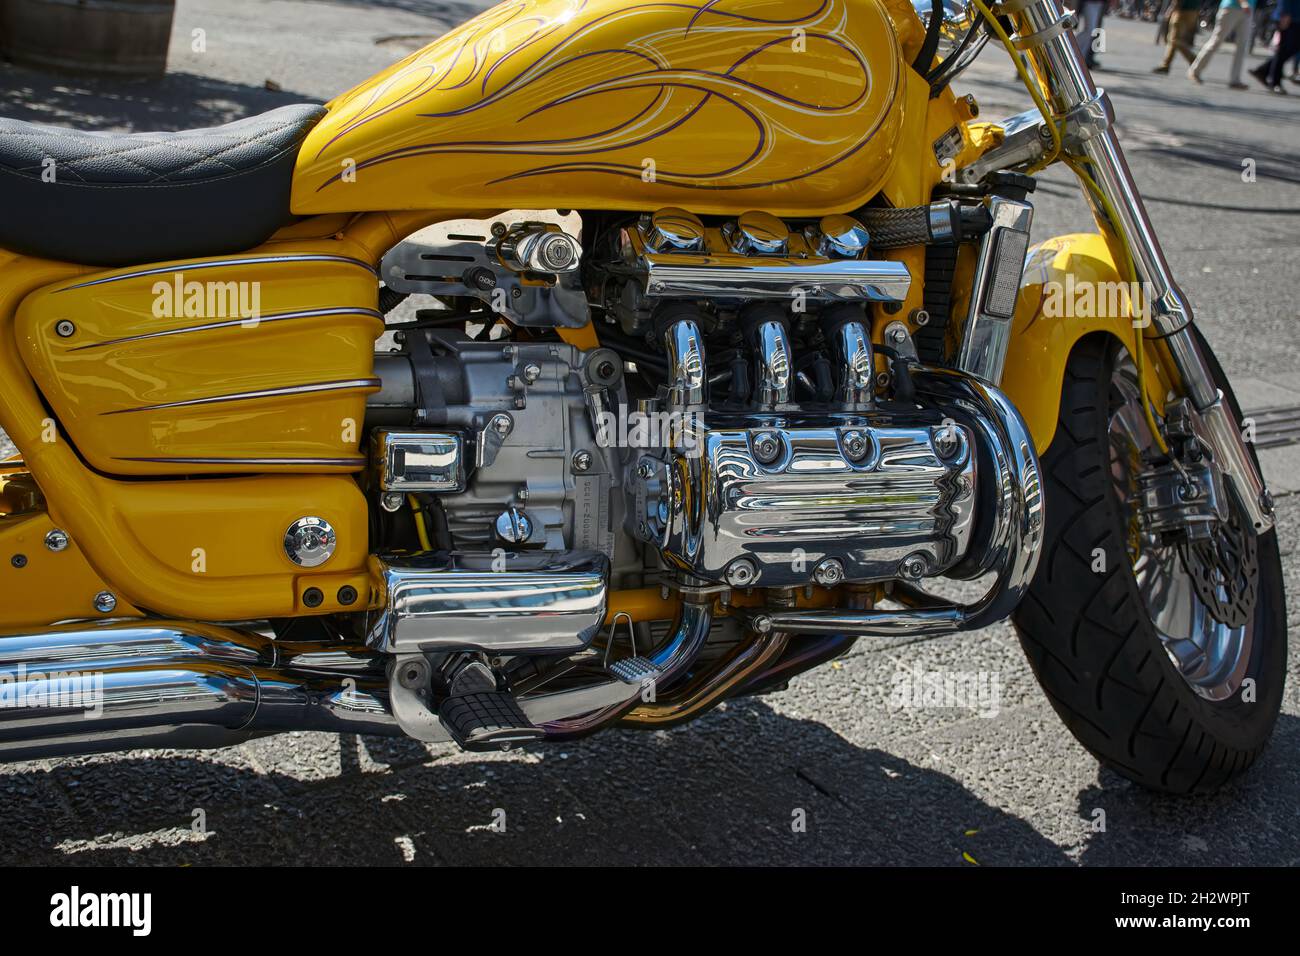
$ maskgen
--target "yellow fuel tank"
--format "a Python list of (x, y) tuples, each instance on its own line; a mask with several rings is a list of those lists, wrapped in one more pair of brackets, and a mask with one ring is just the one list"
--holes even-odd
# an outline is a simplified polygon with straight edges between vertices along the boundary
[(633, 0), (510, 0), (480, 15), (329, 104), (329, 113), (307, 137), (298, 158), (291, 206), (296, 214), (407, 209), (520, 208), (647, 209), (676, 204), (704, 214), (726, 214), (757, 208), (794, 217), (851, 210), (879, 190), (894, 161), (903, 120), (900, 87), (904, 65), (897, 31), (882, 0), (692, 0), (662, 3)]

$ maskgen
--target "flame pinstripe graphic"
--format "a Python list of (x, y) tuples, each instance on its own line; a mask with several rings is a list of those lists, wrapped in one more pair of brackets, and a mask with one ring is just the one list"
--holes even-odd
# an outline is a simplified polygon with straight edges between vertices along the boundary
[[(521, 0), (492, 9), (396, 65), (388, 74), (331, 104), (336, 121), (311, 155), (317, 160), (354, 149), (357, 172), (408, 159), (452, 155), (508, 158), (487, 166), (478, 183), (485, 187), (531, 178), (581, 174), (642, 179), (642, 166), (612, 154), (641, 146), (657, 152), (656, 184), (700, 191), (746, 190), (793, 183), (827, 171), (860, 152), (893, 114), (901, 78), (898, 58), (868, 60), (849, 29), (851, 11), (857, 30), (888, 32), (892, 50), (897, 46), (882, 8), (859, 0), (794, 0), (738, 12), (739, 0), (634, 3), (618, 7), (592, 0)], [(807, 71), (770, 60), (797, 37), (818, 47)], [(770, 156), (794, 143), (806, 151), (804, 168), (794, 171), (789, 160), (774, 176)], [(712, 154), (697, 158), (683, 138), (714, 135)], [(313, 192), (322, 193), (345, 178), (342, 170), (321, 176), (317, 166)], [(396, 111), (410, 124), (371, 134), (372, 124)], [(565, 106), (554, 137), (527, 136)], [(731, 114), (729, 136), (720, 148), (711, 126), (718, 124), (721, 110)], [(619, 37), (624, 46), (599, 47), (606, 35)], [(588, 115), (574, 112), (589, 103)], [(488, 135), (463, 137), (467, 130)]]

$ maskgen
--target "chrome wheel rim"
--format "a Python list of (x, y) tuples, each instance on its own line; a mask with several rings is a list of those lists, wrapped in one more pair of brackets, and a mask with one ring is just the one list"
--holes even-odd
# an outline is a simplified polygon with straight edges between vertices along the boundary
[(1111, 479), (1125, 523), (1126, 552), (1147, 614), (1173, 666), (1196, 694), (1211, 700), (1223, 700), (1235, 695), (1244, 680), (1254, 638), (1255, 614), (1242, 626), (1232, 627), (1216, 619), (1198, 594), (1177, 546), (1163, 544), (1142, 534), (1136, 481), (1142, 467), (1142, 454), (1154, 445), (1140, 402), (1136, 371), (1126, 352), (1117, 360), (1110, 387), (1109, 444)]

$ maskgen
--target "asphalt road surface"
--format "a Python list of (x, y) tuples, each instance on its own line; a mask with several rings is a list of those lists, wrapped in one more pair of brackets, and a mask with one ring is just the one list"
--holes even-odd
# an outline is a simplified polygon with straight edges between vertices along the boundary
[[(1065, 731), (1036, 685), (1009, 625), (974, 634), (898, 643), (862, 642), (841, 661), (798, 679), (786, 693), (728, 704), (694, 725), (667, 732), (613, 732), (582, 742), (485, 757), (406, 742), (296, 733), (218, 752), (155, 752), (0, 766), (0, 864), (591, 863), (1062, 865), (1300, 863), (1300, 656), (1293, 642), (1290, 686), (1273, 744), (1249, 774), (1214, 797), (1176, 798), (1150, 795), (1099, 766)], [(1248, 410), (1300, 405), (1300, 318), (1296, 240), (1300, 217), (1300, 98), (1228, 90), (1225, 50), (1196, 87), (1181, 72), (1152, 77), (1154, 25), (1110, 19), (1101, 80), (1111, 92), (1129, 157), (1174, 268)], [(462, 3), (179, 0), (169, 75), (159, 83), (61, 79), (0, 64), (0, 115), (106, 129), (180, 128), (226, 121), (289, 102), (324, 100), (419, 46), (480, 6)], [(956, 708), (899, 708), (890, 702), (894, 675), (919, 666), (927, 671), (982, 672), (997, 677), (1002, 695), (994, 714)], [(1300, 519), (1300, 444), (1263, 452), (1275, 492), (1288, 589), (1300, 596), (1296, 556)], [(957, 85), (976, 94), (986, 117), (1015, 113), (1030, 105), (1002, 52), (990, 49)], [(1037, 191), (1036, 237), (1088, 227), (1082, 204), (1068, 176), (1050, 173)]]

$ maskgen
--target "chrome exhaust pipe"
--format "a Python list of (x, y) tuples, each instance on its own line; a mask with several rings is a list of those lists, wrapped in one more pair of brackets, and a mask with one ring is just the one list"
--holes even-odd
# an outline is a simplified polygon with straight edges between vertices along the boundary
[[(602, 684), (588, 691), (571, 691), (553, 695), (561, 702), (564, 713), (580, 716), (543, 720), (546, 711), (545, 696), (521, 701), (526, 713), (545, 729), (547, 740), (564, 740), (585, 736), (617, 721), (641, 702), (643, 688), (615, 681)], [(668, 688), (688, 671), (708, 639), (713, 621), (711, 601), (683, 598), (670, 637), (648, 660), (659, 671), (654, 683), (657, 688)], [(574, 705), (579, 694), (589, 694), (589, 705), (579, 709)]]
[(860, 305), (842, 304), (829, 307), (822, 313), (821, 320), (823, 332), (832, 352), (834, 368), (835, 402), (846, 409), (860, 410), (873, 407), (875, 400), (875, 377), (873, 345), (866, 329), (866, 313)]
[(689, 303), (675, 302), (662, 307), (655, 317), (656, 328), (663, 343), (668, 359), (668, 405), (671, 409), (682, 410), (704, 407), (708, 401), (708, 381), (704, 339), (699, 325), (700, 309)]
[(793, 355), (787, 327), (788, 321), (785, 310), (779, 305), (769, 302), (758, 302), (746, 307), (741, 314), (741, 323), (754, 354), (755, 371), (754, 400), (760, 410), (777, 410), (787, 407), (793, 398)]
[(297, 642), (280, 643), (250, 631), (193, 623), (167, 622), (119, 622), (55, 628), (41, 633), (0, 637), (0, 760), (18, 760), (143, 748), (212, 748), (235, 744), (262, 735), (290, 729), (401, 735), (389, 712), (380, 658), (362, 648)]

